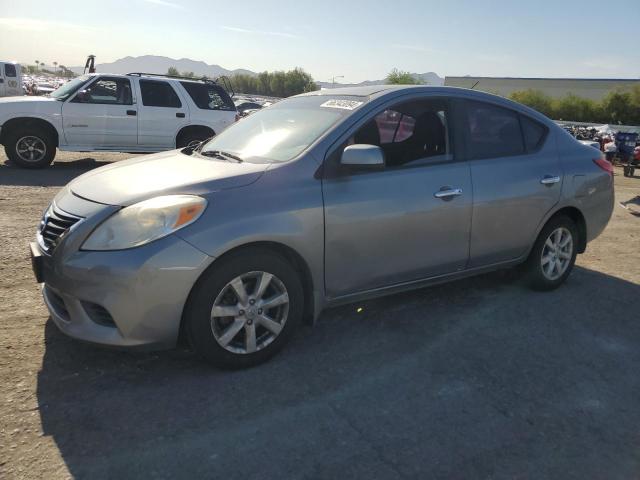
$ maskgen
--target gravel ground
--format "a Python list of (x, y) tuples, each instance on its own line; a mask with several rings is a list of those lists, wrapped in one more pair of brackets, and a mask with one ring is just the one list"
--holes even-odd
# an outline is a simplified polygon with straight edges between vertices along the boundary
[[(41, 214), (61, 185), (84, 171), (127, 155), (61, 154), (51, 170), (30, 172), (6, 166), (0, 154), (0, 360), (0, 478), (242, 478), (502, 478), (625, 479), (640, 477), (640, 218), (617, 205), (610, 225), (580, 258), (568, 283), (553, 293), (539, 294), (521, 287), (513, 271), (498, 272), (441, 286), (326, 311), (315, 327), (302, 328), (290, 347), (267, 365), (244, 371), (223, 373), (201, 364), (186, 350), (144, 354), (106, 350), (67, 339), (51, 324), (31, 272), (27, 249)], [(616, 183), (618, 201), (627, 201), (640, 195), (640, 178), (626, 179), (618, 172)]]

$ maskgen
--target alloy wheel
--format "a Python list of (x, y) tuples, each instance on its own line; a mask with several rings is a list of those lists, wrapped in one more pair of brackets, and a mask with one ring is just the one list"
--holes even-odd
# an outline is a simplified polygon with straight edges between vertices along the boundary
[(249, 354), (263, 349), (275, 340), (283, 329), (287, 319), (289, 310), (289, 296), (286, 288), (280, 279), (270, 273), (261, 271), (253, 271), (241, 275), (228, 282), (215, 299), (211, 312), (211, 331), (218, 344), (228, 351), (238, 354)]
[(46, 153), (47, 148), (45, 143), (41, 138), (34, 136), (24, 136), (19, 139), (16, 144), (16, 152), (19, 158), (25, 162), (34, 163), (38, 162), (44, 158)]
[(573, 240), (571, 232), (567, 228), (559, 227), (551, 232), (543, 247), (541, 257), (541, 265), (544, 276), (549, 280), (554, 281), (561, 277), (566, 271), (570, 264), (573, 254)]

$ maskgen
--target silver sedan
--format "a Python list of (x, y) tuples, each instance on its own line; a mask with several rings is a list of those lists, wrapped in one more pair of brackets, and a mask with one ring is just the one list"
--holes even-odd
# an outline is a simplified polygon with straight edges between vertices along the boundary
[(576, 258), (605, 228), (613, 210), (612, 167), (596, 149), (582, 145), (540, 113), (497, 96), (456, 88), (375, 86), (315, 92), (287, 99), (243, 119), (205, 144), (116, 163), (84, 174), (61, 190), (45, 213), (31, 248), (34, 269), (53, 321), (66, 334), (85, 341), (120, 347), (171, 348), (183, 332), (198, 355), (221, 367), (247, 367), (264, 361), (280, 350), (303, 319), (313, 323), (323, 308), (523, 264), (527, 283), (539, 291), (557, 288), (569, 276)]

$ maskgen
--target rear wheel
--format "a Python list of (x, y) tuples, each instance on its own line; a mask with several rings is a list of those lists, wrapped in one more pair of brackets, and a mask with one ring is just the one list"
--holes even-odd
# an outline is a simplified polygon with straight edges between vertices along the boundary
[(180, 136), (176, 143), (176, 148), (182, 148), (190, 146), (194, 144), (198, 144), (215, 136), (211, 132), (201, 131), (193, 131)]
[(199, 356), (217, 366), (227, 368), (243, 368), (259, 364), (269, 359), (285, 345), (302, 317), (304, 299), (300, 279), (297, 273), (285, 259), (269, 251), (248, 251), (225, 258), (204, 274), (195, 287), (185, 311), (185, 326), (191, 345)]
[(559, 216), (550, 220), (541, 232), (532, 250), (525, 266), (528, 283), (533, 289), (542, 291), (555, 289), (563, 283), (570, 274), (576, 259), (578, 239), (578, 232), (575, 224), (569, 217)]
[(24, 168), (44, 168), (51, 164), (55, 156), (56, 150), (55, 142), (50, 133), (43, 129), (37, 128), (19, 128), (7, 134), (5, 140), (5, 153), (10, 160), (17, 165)]

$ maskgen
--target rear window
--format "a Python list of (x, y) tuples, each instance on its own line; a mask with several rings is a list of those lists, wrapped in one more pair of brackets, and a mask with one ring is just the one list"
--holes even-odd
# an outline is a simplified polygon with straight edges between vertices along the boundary
[(489, 158), (519, 155), (525, 152), (518, 114), (512, 110), (481, 102), (471, 102), (467, 102), (467, 118), (469, 133), (469, 145), (472, 158)]
[(521, 115), (521, 124), (526, 148), (528, 152), (534, 151), (542, 145), (547, 132), (547, 128), (538, 122), (531, 119), (531, 118)]
[(179, 98), (173, 88), (169, 83), (161, 81), (145, 80), (140, 80), (140, 86), (143, 105), (157, 107), (179, 108), (182, 106)]
[(180, 82), (199, 109), (216, 110), (235, 111), (236, 109), (231, 99), (224, 89), (217, 85), (189, 82)]

